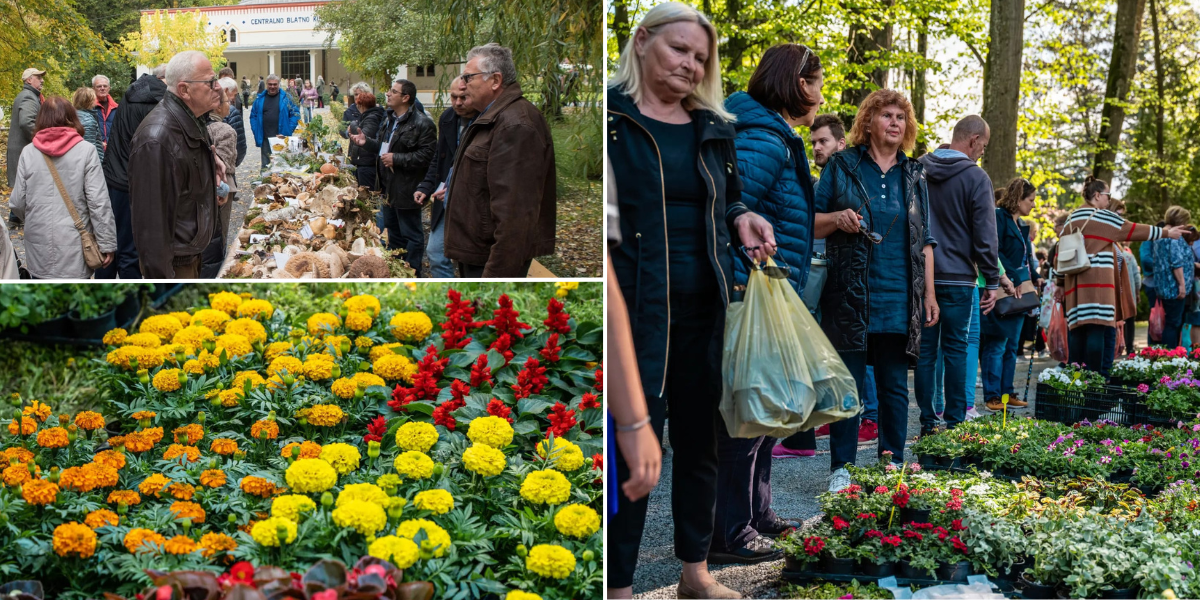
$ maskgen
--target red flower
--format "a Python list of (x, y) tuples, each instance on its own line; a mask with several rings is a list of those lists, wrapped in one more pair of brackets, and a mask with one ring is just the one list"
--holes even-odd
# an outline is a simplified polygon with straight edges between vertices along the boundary
[(877, 518), (877, 515), (874, 513), (860, 513), (857, 518), (862, 519)]
[(240, 561), (231, 566), (229, 574), (230, 574), (229, 581), (231, 585), (236, 584), (242, 584), (254, 587), (253, 577), (255, 569), (251, 563), (247, 561)]
[(955, 489), (951, 489), (950, 493), (952, 497), (959, 497), (963, 496), (964, 492), (962, 489), (954, 488)]
[(878, 530), (873, 529), (866, 532), (866, 536), (870, 538), (883, 538), (883, 533)]
[(924, 530), (929, 530), (935, 527), (930, 523), (920, 523), (912, 522), (907, 526), (913, 529)]
[(948, 510), (961, 510), (963, 506), (963, 502), (961, 498), (955, 498), (945, 504)]
[(437, 385), (437, 381), (441, 378), (449, 362), (449, 358), (437, 359), (438, 351), (435, 345), (430, 345), (426, 350), (426, 354), (417, 364), (418, 370), (413, 379), (413, 386), (409, 388), (397, 385), (393, 392), (393, 399), (387, 403), (395, 412), (406, 412), (408, 404), (415, 401), (434, 401), (442, 390)]
[(432, 414), (435, 424), (443, 426), (450, 431), (454, 431), (456, 426), (456, 421), (451, 413), (465, 405), (465, 400), (452, 399), (444, 402), (435, 408)]
[(415, 399), (412, 394), (413, 390), (398, 384), (394, 389), (392, 395), (392, 399), (387, 402), (388, 406), (395, 412), (407, 412), (406, 406)]
[(603, 365), (601, 364), (599, 368), (595, 372), (595, 378), (596, 382), (594, 388), (599, 392), (603, 392)]
[(551, 425), (547, 430), (547, 439), (552, 432), (557, 437), (561, 437), (574, 426), (577, 422), (574, 416), (575, 411), (568, 409), (560, 402), (556, 402), (552, 408), (551, 413), (548, 417)]
[(456, 379), (452, 381), (450, 386), (452, 397), (455, 401), (461, 401), (465, 406), (465, 397), (471, 394), (471, 387), (461, 381)]
[(952, 543), (955, 549), (961, 551), (964, 555), (968, 554), (968, 547), (957, 536), (952, 538)]
[(962, 518), (958, 519), (955, 519), (952, 521), (951, 530), (956, 531), (963, 531), (967, 529), (962, 523)]
[(511, 424), (515, 421), (510, 417), (511, 409), (500, 400), (494, 398), (488, 403), (487, 412), (490, 415), (506, 419)]
[(492, 384), (491, 370), (488, 366), (488, 360), (486, 354), (480, 354), (472, 368), (470, 378), (470, 383), (471, 387), (480, 387), (485, 383)]
[(507, 333), (502, 333), (489, 347), (490, 350), (495, 350), (504, 356), (506, 363), (512, 360), (514, 356), (514, 353), (511, 349), (512, 341), (511, 336)]
[(945, 527), (938, 526), (935, 530), (938, 536), (939, 540), (944, 541), (949, 535), (949, 531), (944, 528)]
[(364, 443), (372, 441), (381, 442), (383, 434), (385, 434), (387, 430), (386, 418), (383, 415), (378, 416), (367, 425), (368, 434), (364, 436)]
[(593, 470), (603, 470), (603, 454), (598, 453), (593, 456)]
[(584, 393), (581, 399), (579, 407), (582, 410), (601, 408), (601, 406), (597, 399), (596, 395), (589, 393)]
[(549, 316), (543, 323), (549, 330), (566, 335), (570, 333), (569, 319), (570, 317), (563, 309), (563, 304), (553, 297), (548, 302), (547, 310)]
[(877, 486), (874, 491), (878, 494), (885, 494), (889, 492), (889, 490), (887, 486), (880, 485), (882, 486)]
[(545, 347), (538, 351), (547, 362), (558, 362), (560, 359), (561, 348), (558, 344), (558, 333), (552, 333), (547, 340)]
[(338, 593), (336, 589), (328, 589), (316, 593), (311, 596), (311, 600), (337, 600), (338, 596)]
[(923, 540), (923, 535), (918, 532), (910, 530), (906, 530), (904, 533), (904, 537), (909, 538), (914, 538), (918, 540), (918, 541)]
[(446, 306), (446, 321), (442, 323), (444, 345), (445, 349), (462, 349), (472, 340), (466, 334), (468, 329), (481, 326), (472, 319), (476, 310), (472, 303), (463, 301), (460, 293), (453, 289), (449, 289), (447, 295), (450, 301)]
[(817, 536), (813, 536), (804, 539), (804, 548), (806, 553), (810, 556), (814, 556), (820, 553), (825, 545), (823, 539)]
[(515, 398), (519, 400), (541, 392), (549, 381), (548, 377), (545, 375), (547, 368), (541, 367), (538, 360), (532, 357), (527, 359), (522, 370), (518, 373), (517, 380), (517, 384), (511, 387), (515, 392)]
[(511, 299), (506, 294), (502, 294), (498, 300), (499, 308), (493, 311), (493, 319), (482, 323), (494, 328), (499, 335), (507, 334), (512, 337), (523, 338), (522, 329), (531, 331), (532, 327), (519, 321), (519, 312), (514, 309)]
[(894, 505), (900, 508), (905, 508), (909, 502), (910, 496), (905, 490), (899, 490), (892, 495), (892, 501)]
[(849, 523), (837, 515), (832, 517), (833, 528), (838, 531), (839, 531), (849, 526)]
[(889, 545), (893, 547), (897, 547), (902, 543), (901, 537), (893, 535), (881, 538), (881, 543)]

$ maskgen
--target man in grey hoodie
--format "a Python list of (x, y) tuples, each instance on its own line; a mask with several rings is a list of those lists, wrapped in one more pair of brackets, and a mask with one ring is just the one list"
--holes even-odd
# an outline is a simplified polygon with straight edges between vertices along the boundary
[(989, 142), (990, 128), (980, 116), (970, 115), (957, 122), (950, 143), (919, 159), (925, 168), (928, 187), (930, 233), (939, 242), (934, 251), (934, 281), (941, 317), (937, 323), (922, 332), (920, 354), (915, 377), (916, 396), (921, 412), (921, 424), (923, 434), (936, 425), (937, 417), (933, 409), (934, 379), (939, 350), (944, 358), (945, 421), (950, 428), (965, 420), (969, 405), (965, 385), (968, 367), (966, 358), (968, 329), (972, 318), (977, 277), (981, 274), (986, 284), (979, 301), (985, 312), (991, 309), (1000, 280), (993, 185), (989, 177), (977, 163)]

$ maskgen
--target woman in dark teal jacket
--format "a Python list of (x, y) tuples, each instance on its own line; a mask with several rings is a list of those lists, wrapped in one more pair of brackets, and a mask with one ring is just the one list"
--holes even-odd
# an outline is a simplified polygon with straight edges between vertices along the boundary
[[(767, 49), (750, 79), (746, 92), (736, 92), (725, 101), (726, 108), (735, 115), (737, 166), (742, 182), (741, 198), (746, 207), (764, 216), (773, 228), (778, 250), (775, 261), (782, 260), (791, 267), (787, 278), (798, 294), (802, 295), (810, 263), (813, 216), (813, 188), (803, 139), (795, 134), (794, 127), (811, 125), (823, 100), (821, 92), (823, 76), (820, 60), (809, 48), (795, 44), (781, 44)], [(755, 563), (778, 558), (778, 551), (762, 538), (775, 538), (790, 528), (799, 527), (799, 523), (782, 519), (771, 509), (770, 463), (777, 439), (766, 436), (748, 439), (730, 437), (724, 428), (718, 428), (719, 473), (716, 526), (709, 563)], [(746, 285), (750, 266), (738, 250), (732, 251), (736, 285)]]

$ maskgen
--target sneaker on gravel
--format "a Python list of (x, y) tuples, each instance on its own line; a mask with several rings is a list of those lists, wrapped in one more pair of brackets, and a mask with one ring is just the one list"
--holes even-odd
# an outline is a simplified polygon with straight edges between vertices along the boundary
[(965, 414), (965, 419), (968, 420), (982, 418), (981, 414), (977, 412), (976, 408), (973, 405)]
[(815, 449), (806, 450), (802, 449), (789, 449), (778, 443), (772, 450), (772, 457), (775, 458), (814, 457), (816, 452)]
[(868, 420), (862, 420), (858, 433), (858, 440), (860, 443), (872, 441), (878, 439), (878, 426), (874, 421)]
[(819, 438), (822, 437), (828, 437), (830, 434), (830, 428), (829, 424), (825, 424), (818, 427), (815, 431), (815, 437)]
[(834, 471), (829, 477), (829, 484), (828, 491), (831, 493), (836, 493), (850, 486), (852, 482), (851, 477), (847, 469), (843, 467)]
[(756, 564), (777, 559), (782, 556), (782, 551), (776, 548), (772, 539), (763, 535), (759, 535), (740, 548), (724, 552), (710, 550), (707, 559), (708, 564)]

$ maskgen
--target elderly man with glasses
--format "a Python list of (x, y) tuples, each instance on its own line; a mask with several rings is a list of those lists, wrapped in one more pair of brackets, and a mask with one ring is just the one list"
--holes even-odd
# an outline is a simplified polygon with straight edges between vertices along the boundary
[(133, 232), (144, 278), (158, 279), (190, 279), (199, 277), (201, 253), (212, 237), (217, 223), (217, 182), (224, 179), (225, 166), (214, 153), (204, 117), (218, 106), (222, 91), (209, 59), (198, 50), (176, 54), (167, 65), (165, 76), (166, 93), (159, 105), (147, 115), (132, 139), (128, 165)]

